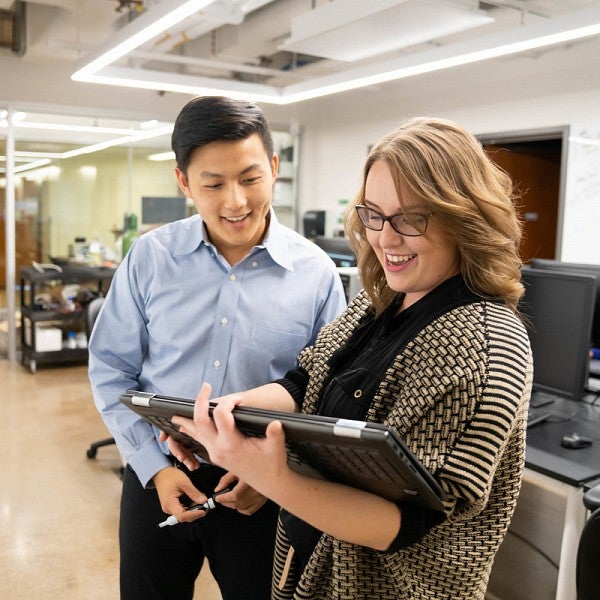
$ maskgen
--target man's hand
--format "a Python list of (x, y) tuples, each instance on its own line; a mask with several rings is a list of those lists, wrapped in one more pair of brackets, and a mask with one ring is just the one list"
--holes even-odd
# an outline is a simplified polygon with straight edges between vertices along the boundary
[(193, 453), (164, 432), (162, 430), (159, 437), (160, 441), (166, 441), (172, 455), (183, 464), (185, 465), (188, 470), (192, 471), (198, 469), (200, 465), (199, 461)]
[(205, 511), (186, 511), (184, 506), (180, 500), (181, 495), (186, 495), (195, 503), (201, 503), (207, 500), (207, 497), (194, 486), (188, 476), (182, 471), (174, 467), (166, 467), (153, 476), (153, 481), (157, 491), (162, 509), (165, 513), (175, 516), (180, 522), (189, 521), (193, 521), (206, 515)]
[(273, 421), (267, 427), (264, 438), (243, 435), (236, 427), (233, 411), (241, 402), (241, 397), (233, 395), (222, 397), (216, 407), (210, 413), (210, 384), (204, 383), (200, 390), (195, 403), (193, 419), (177, 416), (172, 417), (172, 422), (184, 433), (201, 442), (207, 450), (212, 462), (247, 482), (236, 493), (237, 488), (220, 496), (220, 502), (246, 514), (254, 513), (265, 501), (265, 496), (270, 497), (270, 489), (276, 490), (277, 486), (290, 472), (287, 462), (284, 429), (279, 421)]

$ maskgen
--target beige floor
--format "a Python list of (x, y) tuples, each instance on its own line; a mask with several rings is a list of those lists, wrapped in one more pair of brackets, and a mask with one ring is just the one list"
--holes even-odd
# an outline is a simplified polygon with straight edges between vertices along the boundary
[[(100, 449), (95, 460), (86, 458), (86, 451), (91, 441), (107, 437), (107, 432), (93, 404), (85, 366), (45, 367), (32, 374), (19, 365), (0, 359), (0, 399), (2, 416), (0, 420), (0, 581), (0, 598), (10, 600), (115, 600), (119, 598), (117, 528), (120, 491), (119, 456), (114, 446)], [(220, 594), (209, 573), (202, 572), (197, 584), (195, 598), (205, 600), (220, 600)]]
[[(93, 461), (85, 457), (89, 442), (107, 437), (107, 432), (93, 404), (85, 366), (40, 367), (36, 374), (0, 358), (0, 459), (0, 600), (119, 600), (117, 526), (121, 482), (119, 477), (120, 459), (114, 446), (101, 448)], [(558, 561), (564, 507), (561, 501), (525, 485), (511, 528), (519, 533), (519, 537), (508, 536), (498, 555), (486, 598), (490, 600), (551, 600), (555, 596), (556, 572), (540, 554), (522, 540), (531, 540), (533, 545)], [(204, 570), (197, 582), (195, 600), (220, 600), (220, 594), (209, 572)]]

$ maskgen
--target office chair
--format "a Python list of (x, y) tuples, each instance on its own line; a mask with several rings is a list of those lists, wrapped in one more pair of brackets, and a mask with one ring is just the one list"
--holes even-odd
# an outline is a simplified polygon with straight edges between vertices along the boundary
[(584, 527), (579, 541), (576, 564), (576, 578), (577, 600), (600, 600), (600, 484), (586, 491), (583, 498), (584, 507), (592, 511)]
[[(86, 327), (88, 340), (95, 322), (101, 307), (104, 301), (104, 297), (97, 297), (88, 304), (86, 310)], [(86, 453), (87, 457), (91, 459), (96, 457), (97, 452), (100, 447), (116, 444), (114, 438), (110, 437), (91, 443), (91, 444)]]

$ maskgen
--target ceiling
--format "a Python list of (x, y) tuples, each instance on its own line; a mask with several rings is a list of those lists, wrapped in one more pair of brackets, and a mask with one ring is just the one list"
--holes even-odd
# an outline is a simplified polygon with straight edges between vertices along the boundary
[[(0, 20), (0, 53), (24, 65), (65, 65), (73, 80), (83, 85), (98, 83), (196, 95), (221, 93), (273, 104), (291, 104), (325, 95), (462, 64), (466, 61), (481, 61), (504, 53), (539, 52), (540, 43), (556, 46), (573, 42), (568, 33), (575, 31), (587, 37), (600, 36), (600, 2), (594, 0), (262, 0), (40, 0), (20, 2), (0, 0), (0, 16), (12, 15), (22, 35), (10, 40), (14, 48), (6, 48), (10, 35)], [(65, 124), (60, 139), (75, 144), (91, 144), (111, 140), (152, 139), (152, 132), (165, 136), (169, 123), (148, 124), (132, 119), (101, 123), (96, 119), (48, 115), (48, 122)], [(44, 114), (22, 115), (15, 127), (20, 139), (58, 135), (50, 130), (27, 124), (43, 122)], [(533, 39), (539, 46), (525, 45)]]

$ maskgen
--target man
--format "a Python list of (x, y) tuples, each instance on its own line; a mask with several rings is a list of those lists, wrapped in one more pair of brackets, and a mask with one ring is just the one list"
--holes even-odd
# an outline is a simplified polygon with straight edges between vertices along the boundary
[[(300, 349), (313, 342), (319, 329), (343, 310), (345, 302), (342, 286), (332, 261), (312, 243), (278, 223), (270, 205), (278, 164), (268, 124), (257, 105), (220, 97), (192, 99), (179, 113), (172, 136), (178, 184), (185, 196), (192, 199), (199, 214), (153, 230), (137, 239), (117, 271), (90, 340), (89, 374), (96, 404), (128, 465), (124, 472), (120, 522), (121, 600), (192, 599), (195, 580), (206, 557), (224, 600), (269, 599), (277, 506), (223, 470), (206, 463), (191, 474), (173, 460), (157, 431), (119, 403), (119, 395), (128, 388), (193, 398), (202, 382), (209, 382), (217, 396), (253, 387), (284, 375), (294, 364)], [(175, 497), (187, 496), (197, 502), (233, 483), (236, 487), (219, 498), (222, 505), (193, 522), (158, 528), (166, 516), (161, 508)]]

